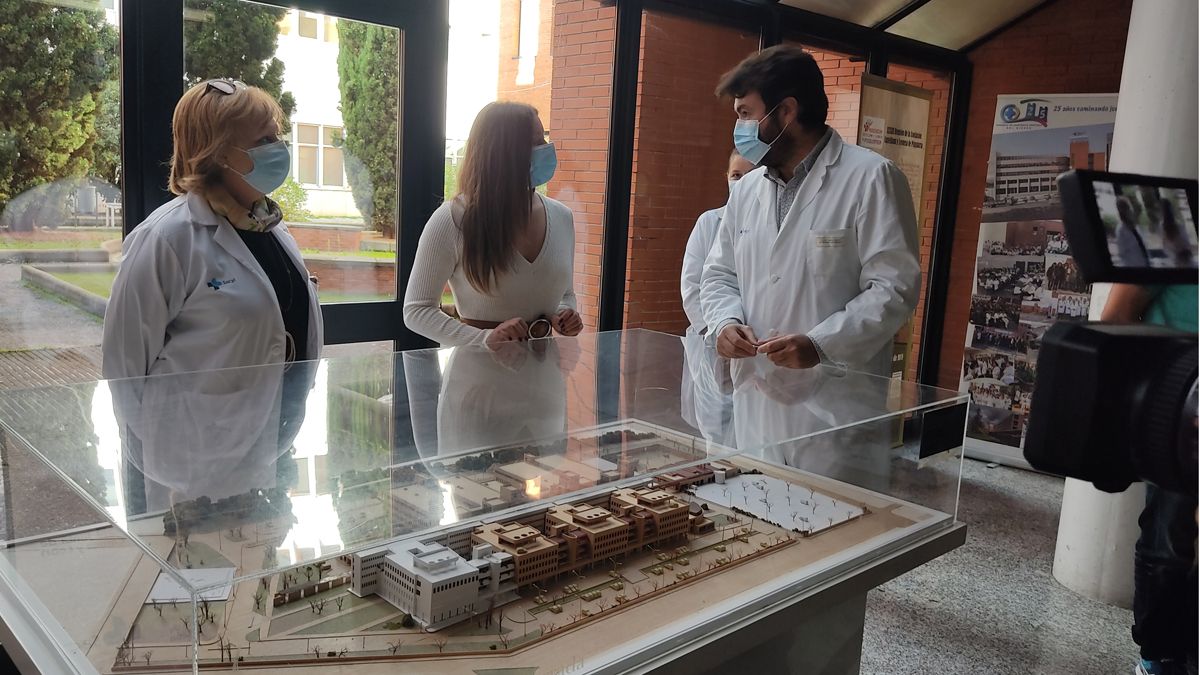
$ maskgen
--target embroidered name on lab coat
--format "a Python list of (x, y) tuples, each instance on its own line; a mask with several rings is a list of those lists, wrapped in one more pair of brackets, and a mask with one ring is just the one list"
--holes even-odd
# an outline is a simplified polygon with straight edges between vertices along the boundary
[(826, 235), (817, 233), (813, 238), (813, 244), (818, 248), (838, 248), (844, 246), (846, 238), (842, 235)]

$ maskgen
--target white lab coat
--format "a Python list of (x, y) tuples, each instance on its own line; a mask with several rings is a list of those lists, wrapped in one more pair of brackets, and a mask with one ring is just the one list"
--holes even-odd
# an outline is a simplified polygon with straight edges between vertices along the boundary
[(698, 219), (689, 237), (685, 250), (681, 274), (681, 295), (685, 312), (690, 322), (683, 339), (686, 360), (681, 385), (681, 411), (685, 421), (697, 429), (709, 441), (720, 444), (728, 444), (731, 434), (732, 403), (729, 391), (723, 389), (723, 385), (727, 386), (729, 362), (716, 354), (714, 344), (706, 340), (706, 329), (700, 297), (701, 280), (705, 262), (715, 240), (724, 211), (723, 207), (704, 212)]
[[(918, 297), (921, 273), (918, 258), (917, 223), (906, 178), (892, 162), (869, 150), (845, 143), (835, 131), (799, 190), (795, 202), (779, 229), (776, 225), (776, 185), (765, 177), (765, 168), (758, 168), (735, 183), (702, 276), (701, 300), (711, 339), (732, 320), (750, 325), (758, 339), (766, 339), (772, 331), (782, 334), (806, 333), (833, 363), (880, 375), (890, 374), (892, 338), (912, 313)], [(740, 359), (733, 362), (734, 383), (739, 382)]]
[[(123, 261), (116, 277), (104, 317), (102, 371), (106, 379), (198, 371), (284, 362), (285, 356), (285, 331), (277, 298), (269, 279), (230, 223), (214, 213), (203, 196), (191, 193), (177, 197), (157, 210), (125, 239)], [(299, 359), (318, 359), (323, 340), (322, 316), (315, 286), (308, 280), (306, 289), (309, 301), (308, 350)], [(308, 276), (299, 248), (282, 223), (273, 231), (306, 281)]]
[(681, 275), (681, 295), (685, 313), (690, 323), (689, 332), (704, 333), (706, 325), (700, 298), (701, 281), (705, 263), (715, 241), (718, 229), (724, 213), (724, 207), (704, 212), (698, 219), (686, 243)]

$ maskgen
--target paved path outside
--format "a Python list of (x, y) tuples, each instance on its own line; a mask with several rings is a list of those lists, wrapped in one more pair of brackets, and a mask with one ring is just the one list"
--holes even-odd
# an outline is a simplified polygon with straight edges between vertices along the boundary
[(99, 379), (99, 362), (102, 322), (96, 317), (51, 296), (28, 287), (21, 282), (19, 264), (0, 264), (0, 389), (33, 387), (68, 382), (78, 382)]

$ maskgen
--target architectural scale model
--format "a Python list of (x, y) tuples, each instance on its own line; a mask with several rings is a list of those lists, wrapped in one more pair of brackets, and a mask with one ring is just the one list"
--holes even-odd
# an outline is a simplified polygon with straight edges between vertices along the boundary
[[(950, 516), (838, 482), (738, 455), (716, 456), (704, 441), (635, 421), (624, 421), (596, 433), (544, 445), (497, 449), (465, 456), (312, 477), (307, 485), (328, 486), (320, 501), (301, 501), (293, 489), (289, 506), (280, 505), (276, 493), (193, 504), (127, 526), (194, 588), (204, 588), (193, 614), (189, 592), (133, 546), (117, 547), (125, 535), (115, 530), (88, 531), (57, 545), (107, 554), (108, 573), (84, 594), (61, 598), (62, 610), (93, 617), (78, 623), (73, 636), (100, 673), (165, 672), (190, 669), (194, 657), (203, 671), (252, 667), (264, 673), (334, 661), (342, 673), (394, 673), (396, 660), (419, 660), (422, 673), (555, 672), (705, 612), (722, 602), (781, 579), (805, 580), (850, 547), (883, 546)], [(337, 544), (308, 543), (296, 524), (317, 522), (304, 511), (312, 503), (325, 503)], [(48, 575), (70, 575), (75, 554), (37, 559)], [(200, 644), (193, 653), (193, 630)]]

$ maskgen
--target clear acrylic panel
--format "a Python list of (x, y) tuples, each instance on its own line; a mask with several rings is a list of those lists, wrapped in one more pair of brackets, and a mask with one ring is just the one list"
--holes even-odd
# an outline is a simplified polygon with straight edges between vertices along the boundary
[[(760, 359), (726, 363), (702, 342), (640, 329), (512, 344), (497, 352), (480, 347), (372, 354), (299, 363), (0, 392), (0, 417), (7, 439), (8, 485), (47, 484), (22, 498), (39, 517), (7, 532), (9, 559), (37, 599), (75, 586), (80, 612), (97, 603), (113, 610), (87, 624), (70, 612), (49, 612), (66, 630), (105, 636), (104, 650), (81, 643), (99, 672), (115, 672), (151, 651), (149, 666), (222, 668), (239, 661), (313, 665), (330, 658), (343, 666), (454, 654), (476, 667), (569, 667), (577, 658), (585, 671), (642, 658), (623, 646), (652, 635), (659, 646), (681, 636), (723, 601), (795, 592), (954, 525), (960, 458), (944, 451), (961, 445), (966, 397), (957, 393), (853, 372), (781, 370)], [(81, 548), (82, 567), (67, 577), (29, 562), (80, 528), (128, 553), (123, 585), (91, 581), (104, 557)], [(422, 660), (423, 672), (462, 672), (464, 661)], [(674, 593), (696, 583), (705, 593)]]

